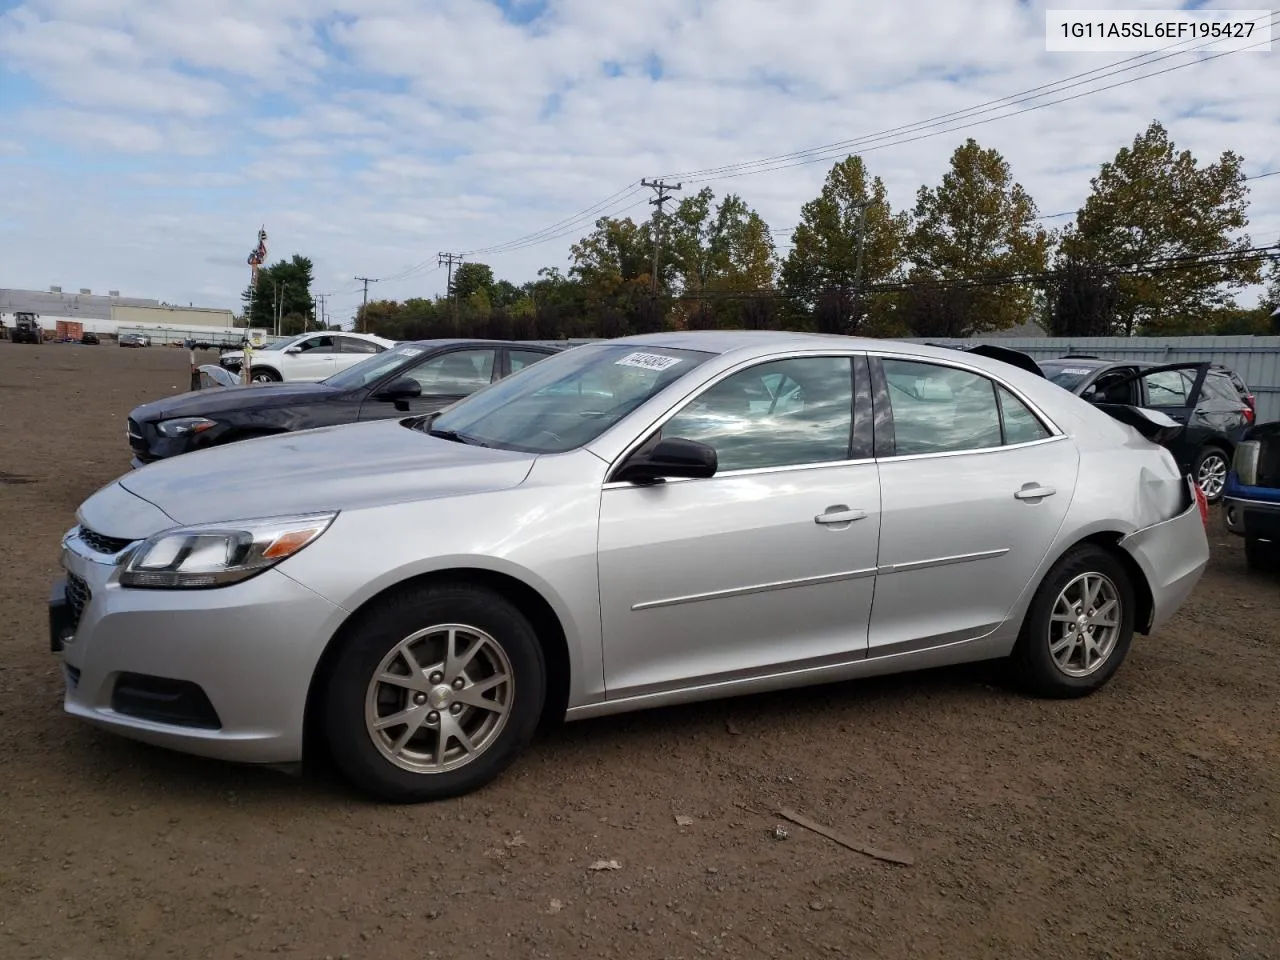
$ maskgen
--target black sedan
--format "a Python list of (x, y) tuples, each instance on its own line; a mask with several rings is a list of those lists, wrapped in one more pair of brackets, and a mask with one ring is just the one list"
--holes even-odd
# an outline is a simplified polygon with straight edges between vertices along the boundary
[(127, 428), (135, 468), (157, 460), (229, 442), (280, 433), (355, 422), (432, 413), (498, 380), (559, 351), (561, 347), (532, 342), (477, 340), (428, 340), (402, 343), (317, 383), (275, 383), (229, 386), (189, 392), (142, 405), (131, 411)]

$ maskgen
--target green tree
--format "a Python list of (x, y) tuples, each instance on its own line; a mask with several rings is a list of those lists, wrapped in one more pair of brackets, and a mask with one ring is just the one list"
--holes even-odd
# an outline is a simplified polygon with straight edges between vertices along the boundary
[(246, 305), (246, 314), (252, 327), (275, 330), (277, 314), (283, 318), (281, 333), (291, 334), (315, 327), (314, 302), (311, 291), (313, 280), (313, 262), (308, 258), (295, 253), (289, 260), (280, 260), (271, 266), (260, 269), (256, 290), (251, 286), (244, 291), (241, 298)]
[(799, 224), (792, 233), (793, 247), (781, 266), (781, 286), (798, 313), (812, 315), (819, 329), (835, 332), (853, 332), (888, 324), (893, 303), (881, 296), (852, 298), (858, 293), (859, 249), (861, 245), (861, 285), (897, 280), (902, 270), (907, 221), (905, 214), (894, 214), (888, 201), (886, 189), (880, 177), (870, 178), (861, 156), (851, 156), (831, 167), (819, 196), (802, 207)]
[(464, 262), (455, 269), (453, 275), (453, 295), (455, 300), (461, 303), (471, 300), (476, 293), (483, 292), (487, 296), (494, 284), (494, 275), (491, 267), (482, 263)]
[(592, 291), (598, 293), (612, 293), (624, 284), (639, 281), (649, 282), (651, 267), (651, 236), (647, 225), (639, 226), (629, 218), (617, 219), (605, 217), (596, 221), (594, 231), (571, 246), (571, 258), (570, 276), (579, 279)]
[[(1100, 169), (1092, 181), (1092, 191), (1061, 243), (1062, 256), (1078, 262), (1109, 266), (1228, 253), (1249, 248), (1252, 242), (1241, 231), (1247, 226), (1247, 190), (1240, 156), (1228, 150), (1214, 163), (1201, 167), (1189, 150), (1178, 151), (1162, 124), (1154, 122)], [(1233, 305), (1232, 292), (1259, 280), (1259, 268), (1253, 264), (1172, 269), (1117, 277), (1119, 333), (1157, 334), (1178, 330), (1204, 330), (1215, 310)]]
[[(909, 281), (951, 281), (983, 275), (1036, 273), (1045, 271), (1052, 236), (1038, 224), (1038, 209), (1029, 194), (1013, 178), (1009, 164), (996, 149), (983, 149), (971, 137), (952, 154), (949, 169), (936, 188), (919, 188), (906, 248), (912, 265)], [(936, 300), (943, 292), (934, 289), (927, 294), (905, 293), (905, 312), (912, 317), (913, 331), (922, 336), (962, 336), (1010, 327), (1033, 319), (1035, 307), (1035, 289), (1027, 283), (976, 287), (946, 293), (947, 319), (938, 321), (949, 330), (930, 329), (929, 312), (911, 301)]]

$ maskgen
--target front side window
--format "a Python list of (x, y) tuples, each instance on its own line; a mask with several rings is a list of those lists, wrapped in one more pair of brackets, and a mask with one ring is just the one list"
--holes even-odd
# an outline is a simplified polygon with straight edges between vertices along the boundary
[(927, 454), (985, 449), (1002, 445), (1002, 434), (994, 383), (985, 377), (971, 372), (934, 364), (885, 358), (882, 362), (892, 412), (896, 455)]
[(331, 336), (322, 336), (318, 337), (312, 337), (296, 344), (297, 348), (302, 352), (306, 353), (313, 352), (324, 352), (322, 353), (334, 352), (334, 338)]
[(590, 443), (652, 397), (687, 375), (715, 354), (684, 349), (607, 343), (578, 346), (545, 358), (514, 377), (505, 378), (455, 404), (432, 421), (419, 425), (433, 434), (498, 448), (546, 454), (564, 452)]
[(760, 364), (732, 375), (707, 389), (663, 425), (661, 435), (666, 438), (682, 438), (707, 444), (717, 450), (718, 472), (841, 461), (848, 459), (852, 425), (852, 369), (850, 357), (789, 358)]
[(322, 381), (328, 385), (345, 390), (369, 386), (400, 367), (404, 367), (427, 352), (423, 347), (406, 344), (372, 355)]
[(438, 356), (407, 371), (405, 375), (421, 384), (423, 395), (456, 396), (465, 396), (489, 384), (492, 378), (496, 352), (493, 348), (455, 351)]

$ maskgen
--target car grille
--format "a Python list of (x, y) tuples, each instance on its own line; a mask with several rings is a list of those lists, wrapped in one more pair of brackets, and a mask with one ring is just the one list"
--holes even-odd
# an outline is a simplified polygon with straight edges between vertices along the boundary
[(133, 543), (133, 540), (111, 537), (98, 533), (83, 526), (79, 526), (77, 533), (78, 538), (93, 551), (103, 554), (114, 555), (119, 553)]
[(91, 591), (86, 581), (74, 574), (68, 573), (65, 595), (71, 616), (70, 621), (70, 626), (73, 631), (77, 628), (85, 607), (91, 598)]

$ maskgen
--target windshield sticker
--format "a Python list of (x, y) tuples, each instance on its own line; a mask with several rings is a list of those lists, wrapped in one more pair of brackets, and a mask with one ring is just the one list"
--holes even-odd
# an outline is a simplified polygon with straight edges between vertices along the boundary
[(1092, 371), (1088, 368), (1065, 368), (1060, 371), (1061, 374), (1070, 375), (1087, 375)]
[(403, 347), (396, 351), (398, 355), (410, 357), (418, 356), (423, 352), (423, 348), (409, 347)]
[(615, 365), (629, 366), (658, 371), (663, 371), (681, 362), (683, 358), (644, 353), (633, 353), (615, 362)]

